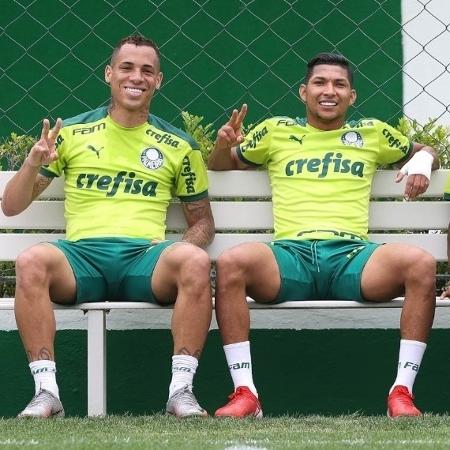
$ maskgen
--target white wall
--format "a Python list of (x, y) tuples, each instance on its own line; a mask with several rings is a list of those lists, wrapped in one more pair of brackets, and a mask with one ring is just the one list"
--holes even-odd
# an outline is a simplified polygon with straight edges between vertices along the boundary
[(405, 115), (422, 123), (426, 122), (429, 118), (439, 118), (438, 122), (445, 125), (450, 125), (450, 6), (450, 0), (402, 0), (402, 31), (404, 55), (403, 98)]
[[(277, 310), (275, 314), (270, 310), (251, 310), (251, 329), (258, 329), (343, 329), (398, 329), (401, 310), (400, 308), (369, 308), (367, 309), (321, 309), (308, 310), (304, 309), (290, 310)], [(169, 329), (172, 310), (150, 310), (113, 310), (107, 316), (107, 328), (113, 330), (146, 329)], [(78, 329), (87, 329), (87, 319), (81, 311), (66, 311), (56, 310), (57, 330)], [(450, 308), (437, 308), (433, 328), (439, 328), (448, 329), (450, 322)], [(13, 312), (2, 310), (0, 316), (0, 331), (9, 331), (17, 329)], [(217, 324), (214, 319), (211, 329), (217, 329)]]

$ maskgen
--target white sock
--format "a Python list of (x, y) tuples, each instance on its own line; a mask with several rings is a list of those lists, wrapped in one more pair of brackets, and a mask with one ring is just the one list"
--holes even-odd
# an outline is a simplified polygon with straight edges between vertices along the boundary
[(256, 388), (253, 381), (252, 370), (252, 365), (250, 348), (250, 344), (249, 340), (248, 341), (231, 344), (223, 346), (227, 362), (234, 385), (234, 389), (240, 386), (246, 386), (257, 396), (258, 396)]
[(59, 399), (59, 390), (58, 386), (56, 382), (56, 366), (54, 361), (48, 360), (38, 360), (30, 363), (29, 366), (35, 382), (35, 395), (42, 389), (49, 391)]
[(400, 342), (398, 370), (396, 379), (389, 392), (392, 392), (393, 388), (398, 385), (406, 386), (412, 395), (414, 381), (419, 370), (422, 359), (426, 348), (426, 344), (422, 342), (402, 339)]
[(183, 387), (187, 385), (192, 391), (193, 384), (193, 378), (196, 372), (198, 366), (198, 362), (197, 358), (187, 355), (172, 355), (172, 379), (169, 388), (169, 399), (173, 394), (174, 392)]

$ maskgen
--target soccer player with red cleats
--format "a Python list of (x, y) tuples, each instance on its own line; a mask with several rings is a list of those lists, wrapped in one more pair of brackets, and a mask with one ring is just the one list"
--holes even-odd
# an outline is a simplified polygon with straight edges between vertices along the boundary
[[(334, 53), (320, 53), (308, 62), (304, 81), (299, 87), (299, 95), (306, 108), (306, 118), (267, 118), (243, 134), (243, 122), (248, 109), (246, 104), (232, 112), (229, 121), (218, 130), (215, 146), (208, 159), (208, 169), (217, 171), (242, 170), (263, 167), (267, 169), (273, 198), (274, 238), (272, 242), (245, 242), (226, 249), (216, 258), (215, 311), (227, 362), (235, 391), (224, 412), (233, 411), (233, 404), (241, 405), (238, 388), (245, 386), (257, 397), (257, 390), (253, 383), (249, 336), (250, 316), (247, 301), (248, 297), (261, 304), (308, 300), (318, 298), (326, 300), (354, 300), (364, 302), (384, 302), (405, 294), (400, 323), (400, 344), (396, 378), (391, 388), (388, 403), (391, 417), (420, 415), (412, 400), (413, 385), (420, 368), (433, 322), (436, 300), (436, 259), (424, 249), (401, 243), (379, 244), (368, 240), (368, 202), (373, 174), (380, 164), (403, 164), (396, 177), (397, 183), (406, 177), (404, 193), (405, 199), (411, 200), (426, 191), (429, 184), (431, 171), (440, 167), (436, 151), (427, 145), (412, 141), (387, 123), (374, 119), (359, 121), (357, 125), (347, 121), (346, 114), (357, 98), (353, 83), (353, 72), (348, 60), (342, 55)], [(352, 161), (362, 161), (363, 172), (344, 169), (340, 162), (344, 154)], [(248, 410), (241, 408), (233, 416), (244, 417)], [(300, 145), (303, 159), (295, 160)], [(362, 220), (358, 225), (355, 216)], [(222, 407), (216, 414), (223, 414)]]
[(224, 406), (216, 410), (215, 415), (217, 417), (233, 417), (240, 418), (249, 417), (262, 418), (263, 416), (261, 405), (258, 399), (247, 386), (239, 386), (229, 397), (229, 402)]
[(388, 408), (387, 415), (391, 418), (405, 417), (420, 416), (422, 415), (421, 411), (413, 404), (414, 396), (411, 394), (406, 386), (398, 385), (393, 388), (393, 390), (389, 395), (387, 401)]

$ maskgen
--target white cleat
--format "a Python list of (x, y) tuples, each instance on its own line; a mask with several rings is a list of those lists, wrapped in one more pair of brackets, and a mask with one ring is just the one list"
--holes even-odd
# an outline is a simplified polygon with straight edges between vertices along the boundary
[(202, 408), (198, 403), (193, 393), (187, 385), (182, 388), (174, 392), (174, 394), (168, 399), (166, 407), (166, 412), (177, 417), (183, 417), (201, 416), (205, 417), (208, 416), (207, 411)]
[(29, 417), (33, 418), (45, 418), (64, 417), (65, 413), (61, 401), (49, 391), (41, 389), (33, 398), (30, 402), (22, 412), (18, 414), (17, 418), (25, 418)]

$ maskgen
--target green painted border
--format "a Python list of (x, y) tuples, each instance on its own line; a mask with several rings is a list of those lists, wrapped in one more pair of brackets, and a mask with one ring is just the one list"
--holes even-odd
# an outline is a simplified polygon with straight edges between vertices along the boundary
[[(396, 371), (399, 336), (397, 330), (252, 330), (252, 350), (254, 365), (254, 375), (266, 416), (276, 416), (286, 414), (317, 414), (334, 415), (359, 412), (363, 414), (385, 414), (385, 398)], [(108, 413), (113, 414), (150, 414), (162, 410), (165, 406), (170, 378), (170, 366), (172, 346), (170, 330), (129, 330), (125, 331), (108, 331)], [(86, 416), (86, 335), (85, 331), (63, 330), (57, 333), (56, 353), (59, 385), (67, 416)], [(447, 354), (450, 330), (434, 330), (415, 387), (417, 403), (424, 411), (443, 414), (450, 410), (450, 389), (446, 388), (450, 366)], [(3, 392), (0, 415), (8, 417), (15, 415), (33, 395), (33, 385), (17, 331), (0, 332), (1, 349), (3, 357), (0, 374)], [(218, 331), (210, 332), (195, 381), (195, 391), (200, 402), (210, 413), (223, 404), (232, 387), (222, 350)]]

